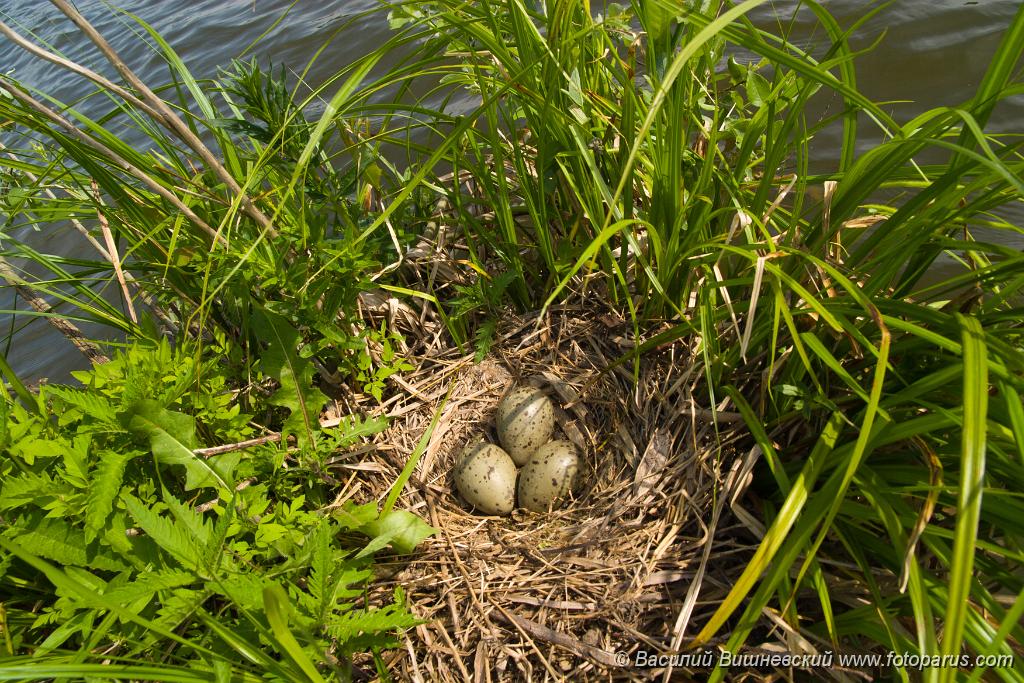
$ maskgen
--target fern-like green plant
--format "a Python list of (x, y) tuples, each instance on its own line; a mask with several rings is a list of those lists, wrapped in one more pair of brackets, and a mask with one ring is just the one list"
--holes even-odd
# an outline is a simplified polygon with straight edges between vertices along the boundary
[[(224, 386), (223, 366), (188, 349), (147, 342), (128, 347), (108, 364), (77, 375), (84, 387), (47, 386), (39, 415), (8, 399), (3, 402), (0, 496), (0, 604), (16, 630), (11, 640), (14, 657), (0, 662), (0, 669), (92, 665), (94, 652), (114, 650), (136, 667), (160, 662), (169, 681), (176, 666), (244, 679), (268, 673), (284, 680), (315, 681), (358, 652), (395, 645), (394, 632), (416, 623), (398, 593), (391, 602), (371, 606), (365, 600), (374, 554), (388, 546), (406, 553), (433, 530), (410, 512), (392, 510), (382, 517), (375, 505), (347, 506), (329, 517), (319, 512), (334, 494), (311, 471), (285, 473), (278, 467), (286, 444), (271, 444), (209, 456), (200, 452), (200, 431), (216, 443), (248, 437), (247, 416), (209, 397), (210, 389)], [(281, 384), (270, 400), (289, 407), (314, 420), (304, 442), (307, 448), (344, 445), (383, 428), (383, 421), (344, 420), (335, 433), (325, 432), (319, 440), (307, 438), (320, 432), (316, 418), (323, 395), (313, 388), (310, 363), (297, 355), (298, 334), (280, 316), (264, 316), (262, 331), (285, 345), (264, 355), (263, 368)], [(151, 398), (139, 398), (139, 387), (148, 387)], [(347, 676), (344, 664), (332, 674)]]

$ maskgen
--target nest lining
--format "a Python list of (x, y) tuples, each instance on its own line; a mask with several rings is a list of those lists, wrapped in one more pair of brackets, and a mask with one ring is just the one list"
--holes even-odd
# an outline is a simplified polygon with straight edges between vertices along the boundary
[[(418, 354), (419, 370), (404, 379), (404, 397), (388, 406), (393, 422), (364, 461), (342, 465), (359, 473), (357, 484), (346, 487), (343, 498), (382, 500), (446, 397), (438, 422), (398, 506), (418, 513), (439, 531), (409, 555), (378, 564), (383, 575), (372, 591), (405, 590), (410, 609), (425, 621), (404, 636), (404, 648), (389, 654), (389, 667), (400, 681), (668, 680), (687, 671), (621, 667), (616, 652), (678, 652), (720, 602), (751, 556), (763, 529), (739, 504), (758, 452), (738, 449), (747, 434), (737, 415), (698, 408), (699, 368), (691, 349), (678, 342), (643, 356), (636, 382), (628, 364), (605, 370), (632, 348), (628, 327), (607, 311), (590, 306), (564, 306), (545, 317), (505, 318), (488, 357), (480, 362), (433, 337), (433, 345)], [(455, 491), (451, 471), (465, 443), (483, 436), (496, 443), (493, 416), (503, 394), (520, 383), (544, 388), (556, 405), (556, 436), (573, 442), (583, 457), (582, 486), (563, 508), (540, 514), (517, 509), (510, 517), (489, 517), (474, 513)]]

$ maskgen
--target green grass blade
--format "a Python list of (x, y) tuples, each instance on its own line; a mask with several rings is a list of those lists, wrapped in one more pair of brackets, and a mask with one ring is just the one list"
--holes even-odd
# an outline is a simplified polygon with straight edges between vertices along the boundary
[(297, 641), (288, 626), (288, 615), (289, 605), (287, 595), (279, 585), (264, 587), (263, 594), (265, 612), (273, 634), (280, 646), (291, 660), (295, 663), (311, 683), (325, 683), (323, 678)]
[(435, 412), (430, 423), (403, 467), (402, 471), (391, 487), (381, 511), (380, 517), (384, 517), (391, 512), (397, 500), (416, 467), (420, 458), (425, 451), (441, 417), (443, 410), (454, 387), (453, 383)]
[(742, 604), (760, 576), (774, 566), (782, 566), (789, 572), (789, 565), (784, 563), (775, 564), (777, 551), (791, 538), (791, 530), (797, 523), (825, 461), (832, 452), (846, 417), (837, 413), (826, 426), (800, 474), (793, 483), (792, 489), (751, 559), (742, 573), (712, 616), (692, 641), (691, 646), (695, 648), (708, 642)]
[[(940, 646), (941, 654), (955, 655), (960, 653), (965, 625), (971, 609), (969, 599), (972, 584), (976, 540), (978, 536), (985, 474), (986, 426), (989, 384), (986, 360), (987, 353), (983, 329), (978, 319), (957, 314), (956, 318), (961, 325), (963, 352), (963, 422), (961, 446), (961, 475), (957, 499), (956, 529), (949, 583), (949, 604)], [(951, 681), (955, 679), (956, 669), (946, 668), (940, 672), (940, 681)]]
[(107, 679), (137, 681), (158, 681), (172, 683), (208, 683), (212, 678), (212, 672), (193, 667), (189, 668), (168, 666), (168, 665), (157, 666), (110, 664), (52, 664), (32, 658), (21, 658), (21, 665), (0, 659), (0, 681), (27, 681), (53, 679), (92, 679), (103, 680)]

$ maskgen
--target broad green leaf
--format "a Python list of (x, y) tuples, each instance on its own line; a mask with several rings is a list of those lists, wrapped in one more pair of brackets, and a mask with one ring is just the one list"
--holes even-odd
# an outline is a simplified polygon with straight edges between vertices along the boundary
[(751, 68), (747, 73), (746, 86), (749, 101), (756, 107), (759, 107), (771, 100), (771, 95), (772, 89), (770, 83), (760, 74)]
[(342, 507), (333, 510), (332, 515), (342, 526), (346, 530), (360, 530), (366, 525), (377, 519), (379, 514), (376, 504), (372, 502), (357, 505), (351, 501), (347, 501)]
[(193, 452), (199, 446), (195, 435), (196, 425), (195, 418), (186, 414), (169, 410), (153, 399), (141, 399), (118, 416), (130, 432), (140, 439), (147, 439), (157, 461), (164, 465), (179, 465), (184, 467), (186, 472), (185, 490), (190, 490), (200, 487), (212, 487), (230, 490), (231, 471), (233, 464), (230, 459), (215, 467), (212, 461), (208, 462)]
[(283, 316), (264, 310), (258, 310), (254, 317), (254, 326), (258, 337), (269, 345), (262, 355), (263, 372), (279, 382), (280, 388), (267, 400), (271, 404), (287, 408), (290, 412), (281, 430), (283, 436), (294, 434), (300, 444), (311, 444), (315, 442), (319, 427), (319, 413), (328, 398), (313, 383), (314, 374), (312, 364), (297, 353), (301, 338), (299, 334)]
[(373, 539), (356, 557), (361, 557), (369, 554), (389, 543), (398, 553), (405, 554), (411, 553), (420, 542), (437, 532), (437, 529), (427, 524), (423, 519), (411, 512), (403, 510), (392, 510), (364, 527), (363, 531)]

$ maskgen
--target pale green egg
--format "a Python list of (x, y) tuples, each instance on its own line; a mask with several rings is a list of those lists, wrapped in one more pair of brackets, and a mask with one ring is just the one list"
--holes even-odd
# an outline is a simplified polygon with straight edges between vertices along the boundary
[(509, 454), (496, 445), (480, 442), (467, 448), (454, 470), (454, 481), (457, 489), (464, 499), (475, 508), (487, 514), (504, 515), (511, 513), (515, 506), (515, 499), (517, 468)]
[(518, 489), (519, 506), (537, 512), (543, 512), (554, 506), (559, 505), (576, 486), (580, 473), (581, 461), (572, 444), (564, 440), (555, 440), (542, 445), (528, 460), (519, 474)]
[(496, 417), (496, 423), (499, 441), (517, 465), (521, 466), (526, 463), (533, 453), (551, 438), (554, 428), (554, 408), (552, 402), (541, 390), (530, 387), (520, 387), (509, 393), (498, 406)]

